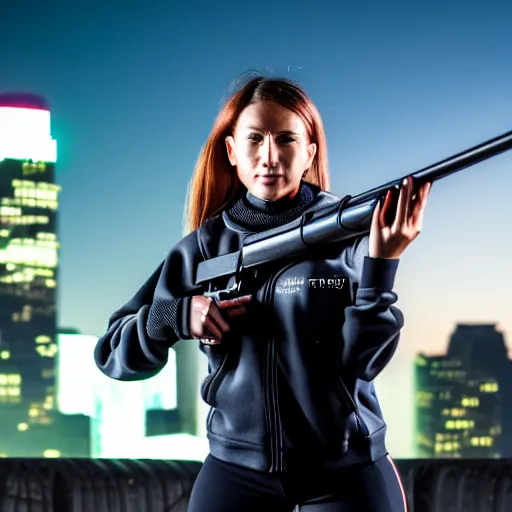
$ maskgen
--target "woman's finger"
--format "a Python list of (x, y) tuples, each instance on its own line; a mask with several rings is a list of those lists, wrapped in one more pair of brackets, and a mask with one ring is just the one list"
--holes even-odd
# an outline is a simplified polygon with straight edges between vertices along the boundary
[(380, 202), (378, 203), (379, 209), (378, 218), (379, 224), (379, 228), (388, 227), (386, 219), (388, 212), (391, 207), (393, 199), (393, 194), (391, 190), (387, 191), (385, 198), (381, 209), (380, 206)]
[(246, 314), (247, 311), (245, 306), (238, 306), (240, 307), (229, 308), (231, 309), (226, 309), (224, 313), (229, 317), (232, 318)]
[(209, 318), (214, 321), (217, 326), (222, 332), (226, 332), (230, 329), (229, 325), (224, 318), (218, 306), (214, 302), (210, 309), (209, 314)]
[(371, 226), (371, 231), (375, 232), (379, 230), (380, 230), (381, 217), (382, 211), (382, 201), (379, 199), (376, 204), (372, 215)]
[(252, 295), (247, 295), (239, 297), (233, 299), (229, 299), (221, 301), (217, 304), (220, 310), (227, 316), (231, 318), (236, 317), (242, 315), (246, 313), (246, 309), (245, 304), (249, 302), (252, 298)]
[(410, 221), (411, 227), (414, 231), (420, 231), (422, 227), (423, 219), (424, 212), (426, 207), (428, 195), (431, 187), (431, 183), (427, 183), (422, 186), (418, 192), (418, 196), (413, 208)]
[(409, 214), (412, 191), (412, 178), (408, 176), (402, 183), (400, 190), (397, 207), (397, 212), (395, 220), (393, 227), (395, 230), (400, 232), (403, 231), (407, 224)]
[(203, 333), (202, 337), (210, 338), (208, 337), (214, 338), (219, 341), (221, 340), (223, 334), (221, 330), (214, 320), (211, 315), (207, 315), (202, 318), (203, 329)]
[(221, 301), (218, 302), (218, 307), (222, 310), (240, 306), (244, 304), (249, 302), (252, 298), (252, 295), (246, 295), (244, 296), (238, 297)]

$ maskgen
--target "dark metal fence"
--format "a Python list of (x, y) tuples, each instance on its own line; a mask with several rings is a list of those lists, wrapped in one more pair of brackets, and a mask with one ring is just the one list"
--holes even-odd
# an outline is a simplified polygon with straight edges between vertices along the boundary
[[(0, 459), (0, 512), (186, 512), (189, 495), (201, 464), (196, 462), (148, 460), (36, 459)], [(402, 476), (409, 503), (409, 512), (512, 512), (512, 460), (394, 460)]]

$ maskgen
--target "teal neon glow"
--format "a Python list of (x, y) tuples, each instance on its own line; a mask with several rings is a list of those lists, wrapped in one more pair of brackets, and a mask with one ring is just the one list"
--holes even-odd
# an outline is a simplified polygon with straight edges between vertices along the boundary
[(35, 162), (55, 163), (57, 159), (57, 144), (51, 135), (50, 111), (12, 107), (0, 107), (0, 161), (5, 159), (28, 160)]

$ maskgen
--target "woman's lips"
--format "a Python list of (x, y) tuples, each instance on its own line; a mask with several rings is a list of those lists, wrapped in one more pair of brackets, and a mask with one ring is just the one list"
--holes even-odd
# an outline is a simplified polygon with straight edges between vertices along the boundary
[(283, 177), (283, 175), (260, 175), (257, 177), (258, 181), (259, 181), (265, 184), (272, 184), (276, 183), (279, 179)]

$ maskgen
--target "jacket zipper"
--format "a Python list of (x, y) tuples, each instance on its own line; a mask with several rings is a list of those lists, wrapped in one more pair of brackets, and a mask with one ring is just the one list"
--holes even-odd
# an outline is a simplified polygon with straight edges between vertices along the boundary
[(271, 459), (270, 472), (281, 471), (283, 467), (282, 454), (282, 435), (280, 425), (280, 419), (278, 403), (276, 342), (273, 334), (275, 326), (275, 318), (273, 309), (274, 305), (274, 292), (277, 281), (284, 272), (297, 263), (295, 261), (288, 264), (272, 276), (264, 295), (264, 302), (268, 309), (272, 314), (272, 335), (268, 341), (267, 346), (266, 368), (265, 375), (265, 395), (269, 410), (268, 412), (270, 437)]

